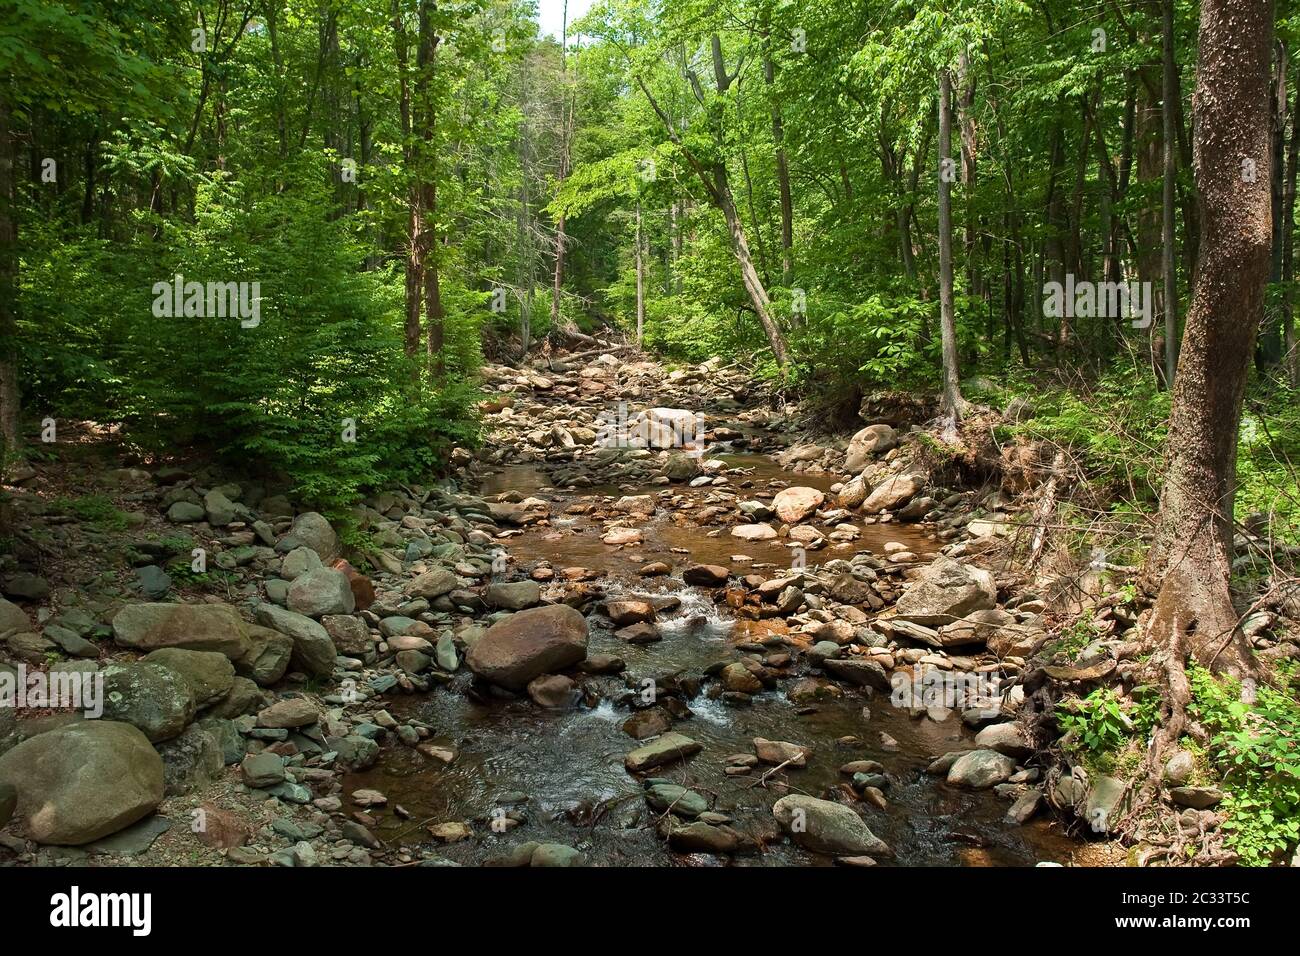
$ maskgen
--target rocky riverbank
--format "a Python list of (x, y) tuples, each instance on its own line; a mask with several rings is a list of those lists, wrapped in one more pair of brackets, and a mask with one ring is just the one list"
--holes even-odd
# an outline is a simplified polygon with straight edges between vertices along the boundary
[(272, 486), (189, 464), (105, 466), (113, 446), (61, 450), (61, 461), (34, 468), (11, 491), (22, 536), (0, 579), (0, 677), (102, 687), (102, 714), (92, 720), (66, 707), (0, 708), (0, 863), (56, 862), (320, 865), (670, 863), (1066, 862), (1078, 848), (1056, 822), (1082, 811), (1103, 830), (1120, 797), (1053, 770), (1025, 710), (1030, 656), (1048, 640), (1050, 596), (1032, 591), (1016, 563), (1017, 512), (1005, 491), (947, 485), (905, 409), (844, 437), (818, 435), (795, 406), (778, 406), (743, 373), (714, 363), (678, 370), (603, 354), (485, 370), (484, 448), (453, 455), (451, 481), (379, 492), (358, 506), (346, 535)]

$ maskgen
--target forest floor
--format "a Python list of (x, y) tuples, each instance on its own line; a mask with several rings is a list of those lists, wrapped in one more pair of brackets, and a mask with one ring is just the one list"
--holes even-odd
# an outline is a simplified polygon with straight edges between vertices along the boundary
[[(809, 414), (716, 362), (678, 370), (616, 351), (485, 369), (484, 442), (445, 483), (388, 489), (365, 500), (342, 535), (317, 513), (300, 511), (279, 486), (198, 460), (144, 461), (112, 435), (86, 425), (13, 488), (19, 564), (5, 569), (0, 670), (102, 676), (105, 718), (140, 729), (130, 738), (88, 733), (80, 712), (0, 709), (0, 784), (16, 791), (0, 837), (0, 863), (366, 865), (620, 865), (1123, 864), (1127, 852), (1105, 836), (1122, 813), (1125, 782), (1067, 762), (1034, 707), (1046, 699), (1038, 663), (1084, 595), (1101, 596), (1100, 576), (1086, 567), (1049, 578), (1026, 567), (1037, 556), (1024, 519), (1043, 494), (1010, 495), (995, 479), (973, 487), (934, 465), (933, 438), (909, 407), (873, 397), (869, 426), (849, 435), (822, 434)], [(1057, 682), (1080, 687), (1115, 669), (1116, 641), (1051, 651)], [(30, 771), (57, 752), (89, 769), (75, 786)]]

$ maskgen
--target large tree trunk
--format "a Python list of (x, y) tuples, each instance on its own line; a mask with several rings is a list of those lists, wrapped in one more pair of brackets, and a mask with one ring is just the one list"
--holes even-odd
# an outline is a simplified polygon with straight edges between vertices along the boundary
[(419, 34), (415, 98), (416, 120), (422, 147), (417, 158), (416, 175), (419, 185), (421, 213), (425, 219), (419, 238), (427, 337), (426, 350), (431, 372), (440, 376), (444, 370), (444, 315), (441, 300), (438, 266), (437, 195), (437, 148), (434, 138), (437, 115), (433, 81), (439, 40), (429, 16), (437, 10), (433, 0), (421, 0), (419, 8)]
[(394, 34), (399, 93), (399, 110), (404, 168), (412, 178), (408, 186), (408, 198), (405, 273), (404, 324), (404, 352), (412, 360), (418, 353), (421, 340), (421, 303), (423, 284), (423, 218), (420, 205), (421, 197), (419, 188), (412, 171), (414, 153), (412, 140), (411, 105), (408, 72), (408, 40), (402, 20), (398, 0), (393, 0), (391, 7), (392, 27)]
[[(955, 329), (952, 246), (951, 184), (954, 171), (943, 167), (939, 180), (938, 216), (939, 220), (940, 282), (940, 315), (942, 354), (943, 390), (942, 405), (945, 416), (956, 422), (964, 412), (964, 403), (959, 389), (958, 362)], [(952, 115), (951, 106), (951, 76), (945, 68), (940, 75), (939, 118), (939, 154), (942, 167), (950, 160)]]
[(784, 121), (780, 103), (775, 90), (775, 67), (771, 52), (770, 30), (767, 20), (769, 11), (765, 11), (763, 29), (763, 67), (764, 79), (771, 102), (770, 109), (772, 130), (776, 160), (781, 217), (782, 284), (788, 288), (793, 284), (793, 249), (792, 197), (786, 149), (784, 143)]
[(6, 461), (19, 451), (19, 423), (20, 400), (17, 357), (18, 223), (14, 168), (15, 158), (15, 142), (11, 126), (12, 116), (8, 90), (0, 85), (0, 437), (3, 441), (3, 456), (0, 460), (0, 473), (4, 473)]
[[(561, 60), (561, 122), (559, 152), (559, 166), (556, 187), (557, 191), (562, 187), (570, 172), (571, 144), (576, 107), (576, 91), (571, 98), (567, 77), (567, 0), (564, 1), (562, 12)], [(561, 326), (561, 301), (566, 249), (566, 216), (562, 214), (557, 217), (556, 230), (552, 296), (550, 310), (551, 327), (558, 330)]]
[(1163, 123), (1162, 263), (1165, 347), (1165, 381), (1174, 380), (1178, 352), (1177, 331), (1178, 314), (1177, 279), (1175, 260), (1175, 190), (1176, 183), (1175, 117), (1178, 98), (1177, 75), (1174, 54), (1174, 21), (1173, 0), (1162, 0), (1163, 84), (1162, 119)]
[[(1167, 664), (1181, 672), (1181, 659), (1189, 654), (1204, 665), (1238, 673), (1252, 671), (1251, 650), (1238, 625), (1228, 589), (1232, 554), (1236, 451), (1244, 388), (1261, 318), (1271, 243), (1269, 80), (1274, 11), (1271, 0), (1204, 0), (1202, 5), (1195, 113), (1194, 171), (1202, 209), (1202, 249), (1173, 390), (1167, 457), (1167, 475), (1161, 498), (1159, 527), (1143, 575), (1147, 587), (1159, 591), (1147, 639), (1170, 655)], [(1242, 176), (1245, 159), (1256, 164), (1256, 176)]]

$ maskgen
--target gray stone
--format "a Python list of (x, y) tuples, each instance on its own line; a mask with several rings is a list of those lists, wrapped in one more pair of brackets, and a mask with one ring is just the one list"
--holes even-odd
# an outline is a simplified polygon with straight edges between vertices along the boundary
[(291, 661), (292, 666), (314, 676), (328, 676), (332, 674), (337, 654), (335, 647), (328, 633), (319, 623), (304, 615), (269, 604), (264, 603), (257, 606), (254, 616), (259, 623), (291, 637), (294, 646)]
[(985, 789), (1006, 781), (1015, 771), (1015, 760), (992, 749), (969, 751), (955, 760), (948, 771), (946, 780), (949, 784), (973, 789)]
[(318, 618), (324, 615), (342, 615), (351, 614), (355, 608), (355, 600), (346, 574), (339, 570), (322, 567), (307, 571), (293, 580), (287, 592), (287, 606), (289, 610), (313, 618)]
[(186, 650), (179, 648), (163, 648), (147, 654), (143, 661), (159, 664), (173, 670), (184, 678), (193, 692), (197, 707), (204, 708), (224, 698), (232, 690), (235, 674), (235, 667), (225, 655), (215, 652)]
[(155, 663), (141, 662), (136, 664), (110, 666), (104, 670), (104, 692), (103, 717), (108, 720), (125, 722), (141, 730), (152, 743), (176, 737), (192, 720), (196, 710), (194, 692), (184, 677), (168, 667)]
[(466, 664), (480, 678), (509, 689), (520, 690), (536, 677), (575, 665), (587, 656), (587, 623), (580, 612), (564, 604), (520, 611), (494, 624), (470, 649), (466, 657)]
[(876, 836), (854, 810), (844, 805), (803, 795), (792, 794), (775, 802), (772, 811), (774, 816), (795, 843), (814, 852), (838, 856), (892, 856), (891, 848)]

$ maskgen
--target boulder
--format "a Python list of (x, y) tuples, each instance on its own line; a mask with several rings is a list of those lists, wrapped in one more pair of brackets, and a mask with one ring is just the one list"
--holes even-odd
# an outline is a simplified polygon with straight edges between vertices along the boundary
[(874, 834), (858, 814), (848, 806), (803, 795), (793, 794), (776, 801), (772, 809), (773, 815), (796, 844), (811, 851), (836, 856), (893, 856), (890, 848)]
[(337, 654), (333, 641), (322, 625), (308, 617), (264, 602), (256, 607), (255, 616), (258, 622), (288, 636), (293, 642), (293, 650), (290, 663), (294, 667), (314, 676), (328, 677), (332, 674)]
[(538, 706), (549, 709), (567, 709), (573, 705), (578, 695), (577, 686), (573, 680), (563, 675), (549, 674), (532, 679), (527, 686), (528, 695)]
[(260, 686), (270, 686), (282, 679), (288, 668), (294, 649), (294, 642), (291, 637), (271, 628), (258, 625), (246, 625), (248, 648), (244, 655), (234, 661), (237, 673), (250, 679)]
[(459, 587), (459, 582), (455, 574), (444, 568), (437, 568), (420, 574), (410, 581), (406, 587), (405, 592), (410, 598), (432, 600), (449, 593)]
[(541, 600), (540, 586), (536, 581), (528, 581), (490, 584), (485, 590), (483, 595), (484, 601), (490, 608), (517, 611), (537, 605)]
[(126, 605), (112, 619), (114, 638), (119, 645), (146, 651), (169, 647), (191, 650), (220, 652), (234, 661), (247, 651), (248, 642), (243, 621), (234, 607), (224, 604), (198, 604), (147, 603)]
[(770, 525), (762, 523), (739, 525), (732, 527), (730, 531), (731, 535), (745, 541), (763, 541), (777, 538), (777, 532)]
[(196, 711), (195, 695), (187, 679), (172, 669), (157, 663), (141, 662), (133, 664), (110, 666), (104, 670), (104, 684), (103, 719), (129, 724), (141, 730), (151, 743), (166, 740), (179, 735), (193, 719)]
[(180, 674), (191, 688), (198, 708), (205, 707), (225, 697), (232, 689), (236, 668), (225, 655), (210, 651), (194, 651), (177, 648), (163, 648), (147, 654), (142, 661), (162, 665)]
[(895, 606), (895, 616), (913, 623), (931, 627), (949, 624), (971, 612), (990, 609), (995, 606), (997, 589), (991, 572), (942, 556), (921, 572)]
[(895, 430), (887, 424), (873, 424), (857, 432), (852, 438), (847, 449), (844, 470), (851, 473), (859, 472), (876, 456), (888, 451), (894, 447), (897, 442)]
[(277, 545), (277, 549), (290, 550), (294, 547), (305, 546), (316, 552), (323, 562), (327, 564), (340, 556), (340, 544), (338, 536), (328, 521), (320, 514), (313, 512), (306, 512), (294, 518), (288, 535)]
[(321, 567), (306, 571), (293, 580), (287, 592), (287, 607), (291, 611), (313, 618), (329, 615), (351, 614), (355, 608), (355, 599), (347, 576), (344, 572), (331, 568)]
[(863, 504), (862, 510), (868, 514), (875, 514), (903, 506), (919, 492), (922, 486), (922, 478), (914, 475), (897, 475), (874, 487)]
[(982, 749), (964, 753), (954, 761), (948, 771), (946, 779), (949, 784), (974, 789), (986, 789), (1008, 780), (1015, 771), (1015, 760), (994, 750)]
[(0, 598), (0, 635), (13, 631), (25, 632), (30, 630), (30, 622), (26, 614), (20, 607), (4, 598)]
[(164, 762), (140, 729), (107, 719), (76, 722), (29, 738), (0, 757), (0, 785), (7, 784), (17, 790), (17, 815), (36, 842), (59, 845), (80, 845), (107, 836), (143, 818), (157, 807), (164, 795)]
[(587, 650), (587, 623), (580, 612), (565, 604), (521, 610), (494, 624), (471, 647), (465, 660), (470, 669), (482, 679), (512, 690), (522, 690), (535, 678), (573, 665), (585, 659)]
[(781, 490), (775, 497), (773, 507), (781, 521), (792, 524), (804, 521), (815, 513), (824, 504), (825, 496), (821, 491), (813, 488), (796, 486)]
[(685, 735), (675, 732), (668, 732), (647, 744), (628, 753), (625, 757), (625, 767), (629, 772), (636, 773), (647, 771), (669, 763), (688, 758), (702, 750), (702, 745)]
[(698, 564), (689, 567), (684, 571), (682, 576), (684, 583), (694, 586), (707, 587), (718, 587), (726, 584), (729, 577), (729, 570), (723, 566)]

